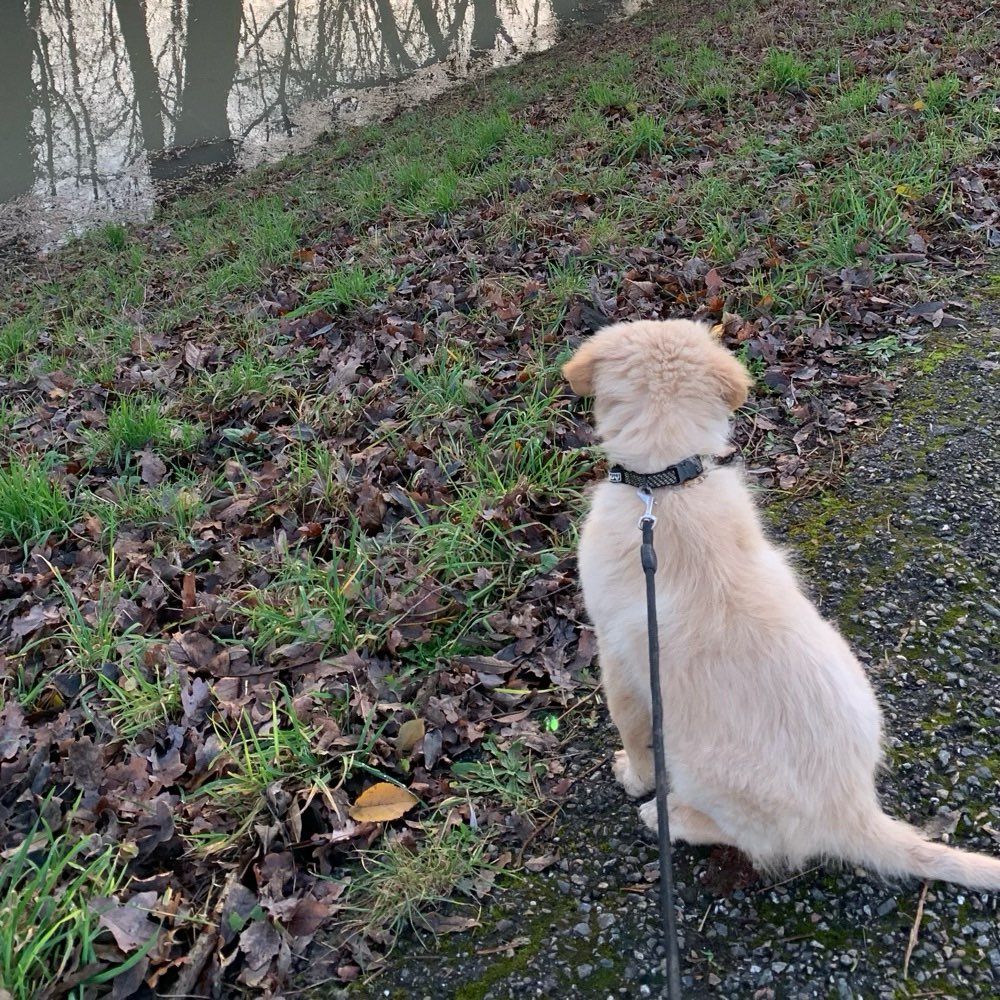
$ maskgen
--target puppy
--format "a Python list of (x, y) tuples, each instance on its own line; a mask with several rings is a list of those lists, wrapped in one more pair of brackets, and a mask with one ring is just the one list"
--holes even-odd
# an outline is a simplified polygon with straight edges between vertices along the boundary
[[(927, 841), (917, 830), (884, 814), (873, 781), (881, 756), (881, 717), (870, 683), (841, 635), (807, 599), (783, 554), (767, 540), (740, 470), (710, 462), (728, 446), (730, 413), (745, 403), (750, 380), (742, 365), (699, 324), (681, 320), (613, 325), (589, 338), (562, 369), (577, 394), (594, 396), (595, 428), (610, 461), (636, 473), (655, 473), (692, 456), (703, 456), (705, 473), (683, 485), (654, 490), (657, 612), (660, 632), (665, 751), (670, 774), (669, 823), (671, 837), (693, 844), (729, 844), (741, 849), (761, 869), (800, 867), (813, 858), (841, 859), (887, 875), (942, 879), (978, 889), (1000, 889), (1000, 861)], [(616, 756), (615, 775), (630, 796), (644, 796), (654, 788), (646, 614), (637, 522), (643, 509), (634, 488), (609, 481), (595, 487), (579, 544), (579, 569), (586, 606), (598, 638), (603, 687), (624, 747)], [(639, 808), (644, 823), (656, 829), (655, 799)]]

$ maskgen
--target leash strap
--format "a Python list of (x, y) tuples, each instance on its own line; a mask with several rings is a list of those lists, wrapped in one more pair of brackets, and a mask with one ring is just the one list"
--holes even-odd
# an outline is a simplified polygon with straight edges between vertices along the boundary
[(657, 562), (653, 541), (653, 530), (656, 519), (652, 512), (654, 497), (648, 490), (639, 490), (639, 496), (646, 505), (646, 510), (639, 523), (642, 536), (640, 552), (642, 568), (645, 574), (653, 741), (658, 829), (661, 925), (667, 956), (667, 995), (670, 1000), (681, 1000), (679, 957), (671, 857), (671, 846), (668, 823), (667, 776), (663, 730), (663, 707), (659, 663), (659, 649), (655, 578)]

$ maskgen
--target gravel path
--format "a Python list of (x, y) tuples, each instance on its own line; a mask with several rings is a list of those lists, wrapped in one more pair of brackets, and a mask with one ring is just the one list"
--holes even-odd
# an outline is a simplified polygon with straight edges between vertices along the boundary
[[(826, 613), (840, 622), (869, 668), (885, 714), (890, 764), (882, 781), (883, 798), (890, 813), (945, 832), (957, 821), (951, 841), (969, 849), (1000, 853), (1000, 742), (998, 738), (1000, 639), (1000, 450), (994, 426), (1000, 410), (1000, 331), (993, 316), (972, 332), (940, 337), (917, 359), (883, 435), (855, 453), (842, 483), (807, 501), (788, 503), (775, 512), (775, 533), (801, 554), (802, 567)], [(766, 1000), (799, 998), (1000, 997), (1000, 939), (995, 898), (936, 883), (924, 893), (922, 917), (904, 980), (904, 958), (924, 886), (918, 883), (890, 885), (853, 870), (818, 868), (775, 884), (759, 880), (723, 851), (680, 847), (675, 856), (680, 900), (685, 996)], [(604, 714), (597, 708), (566, 747), (568, 773), (578, 775), (549, 840), (530, 849), (558, 857), (549, 868), (498, 894), (478, 933), (455, 936), (432, 955), (415, 942), (401, 942), (389, 971), (365, 987), (358, 984), (345, 995), (362, 998), (594, 998), (661, 996), (654, 848), (610, 774), (608, 760), (618, 741)]]

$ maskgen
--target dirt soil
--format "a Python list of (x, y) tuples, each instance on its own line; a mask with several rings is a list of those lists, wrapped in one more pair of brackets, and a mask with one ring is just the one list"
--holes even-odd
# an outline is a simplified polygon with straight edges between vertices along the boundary
[[(772, 509), (775, 535), (804, 555), (802, 570), (827, 615), (840, 623), (869, 670), (885, 715), (889, 763), (880, 785), (889, 812), (940, 833), (964, 848), (1000, 854), (1000, 806), (997, 802), (1000, 635), (1000, 532), (996, 518), (1000, 444), (990, 430), (1000, 409), (1000, 355), (996, 312), (984, 308), (970, 329), (941, 338), (911, 375), (878, 437), (857, 450), (840, 483), (817, 498)], [(1000, 934), (996, 898), (944, 884), (887, 884), (862, 872), (821, 866), (780, 880), (762, 880), (728, 850), (678, 846), (675, 857), (686, 998), (811, 998), (996, 997), (1000, 991)], [(612, 776), (609, 759), (618, 739), (602, 708), (596, 708), (563, 750), (574, 782), (554, 823), (552, 838), (526, 849), (544, 869), (505, 889), (482, 915), (482, 927), (429, 951), (416, 939), (401, 941), (384, 975), (340, 993), (319, 989), (307, 995), (361, 998), (476, 998), (577, 997), (581, 1000), (664, 995), (658, 920), (656, 850)]]

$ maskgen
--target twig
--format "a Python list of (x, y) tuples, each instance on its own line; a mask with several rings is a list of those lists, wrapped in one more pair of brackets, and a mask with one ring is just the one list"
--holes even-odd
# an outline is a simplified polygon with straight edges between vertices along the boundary
[(821, 869), (822, 865), (815, 865), (815, 866), (793, 874), (782, 880), (763, 887), (755, 891), (758, 893), (763, 893), (784, 885), (804, 876)]
[(908, 969), (911, 957), (918, 939), (922, 918), (926, 896), (928, 891), (929, 883), (925, 880), (923, 883), (917, 907), (916, 915), (913, 924), (911, 928), (903, 962), (902, 977), (904, 981), (908, 978)]
[(178, 980), (171, 991), (166, 995), (172, 998), (178, 998), (203, 995), (192, 992), (205, 965), (219, 944), (220, 938), (220, 924), (223, 909), (233, 887), (240, 876), (240, 869), (234, 869), (227, 877), (222, 890), (214, 907), (216, 920), (204, 928), (187, 957), (186, 963), (182, 966)]
[(205, 964), (219, 943), (219, 931), (217, 925), (213, 924), (205, 928), (199, 936), (194, 946), (188, 954), (186, 962), (174, 987), (167, 995), (172, 998), (203, 996), (192, 992)]

